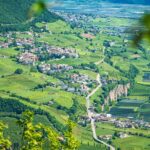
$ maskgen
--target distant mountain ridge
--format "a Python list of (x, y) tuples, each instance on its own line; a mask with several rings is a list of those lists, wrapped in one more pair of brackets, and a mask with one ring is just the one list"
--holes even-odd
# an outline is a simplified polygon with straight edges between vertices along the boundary
[(134, 4), (139, 4), (150, 5), (150, 0), (107, 0), (110, 2), (117, 3), (121, 3)]
[[(150, 0), (89, 0), (90, 1), (104, 2), (108, 2), (117, 3), (130, 4), (137, 4), (150, 5)], [(75, 0), (73, 1), (82, 2), (87, 2), (88, 0)], [(65, 1), (70, 1), (68, 0), (64, 0)], [(60, 1), (64, 1), (62, 0), (60, 0)], [(52, 1), (53, 0), (51, 0), (51, 1)]]

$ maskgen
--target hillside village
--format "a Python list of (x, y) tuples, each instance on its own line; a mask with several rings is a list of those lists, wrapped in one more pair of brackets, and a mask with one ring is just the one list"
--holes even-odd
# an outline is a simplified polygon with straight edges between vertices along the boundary
[[(123, 18), (118, 15), (112, 18), (96, 14), (86, 14), (70, 12), (54, 11), (65, 20), (60, 20), (52, 23), (42, 22), (35, 24), (37, 31), (31, 28), (27, 31), (0, 33), (0, 70), (0, 97), (11, 99), (15, 101), (19, 101), (19, 105), (13, 105), (11, 111), (13, 111), (13, 107), (19, 107), (20, 103), (33, 110), (39, 115), (35, 116), (40, 120), (44, 119), (51, 124), (60, 131), (66, 122), (67, 117), (78, 124), (75, 129), (76, 135), (82, 142), (89, 146), (100, 140), (106, 142), (105, 147), (108, 144), (118, 147), (115, 141), (125, 139), (136, 138), (149, 140), (150, 134), (149, 132), (150, 128), (149, 108), (150, 104), (150, 90), (149, 86), (150, 80), (149, 47), (142, 44), (137, 48), (129, 47), (131, 42), (131, 37), (128, 33), (129, 22), (135, 22), (136, 17), (132, 16), (128, 17), (124, 16)], [(20, 117), (15, 111), (10, 114), (6, 117), (12, 116), (16, 118)], [(19, 113), (23, 108), (17, 108)], [(84, 140), (84, 135), (89, 138)], [(94, 132), (98, 138), (95, 138)], [(33, 109), (38, 108), (37, 111)]]

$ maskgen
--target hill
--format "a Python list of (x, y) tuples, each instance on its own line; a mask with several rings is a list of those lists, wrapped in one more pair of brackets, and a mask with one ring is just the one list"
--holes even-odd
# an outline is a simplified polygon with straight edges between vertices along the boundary
[(53, 22), (61, 18), (59, 17), (53, 13), (47, 10), (47, 9), (37, 17), (31, 20), (33, 21), (28, 21), (29, 17), (28, 16), (30, 8), (35, 1), (36, 3), (36, 0), (10, 0), (12, 1), (6, 0), (0, 0), (0, 26), (1, 26), (0, 30), (1, 32), (6, 31), (15, 31), (19, 30), (20, 31), (27, 30), (37, 22), (41, 21), (48, 22)]
[(7, 24), (15, 23), (19, 23), (25, 21), (27, 18), (27, 12), (32, 4), (33, 2), (33, 0), (10, 0), (12, 1), (6, 0), (1, 0), (0, 3), (0, 23)]

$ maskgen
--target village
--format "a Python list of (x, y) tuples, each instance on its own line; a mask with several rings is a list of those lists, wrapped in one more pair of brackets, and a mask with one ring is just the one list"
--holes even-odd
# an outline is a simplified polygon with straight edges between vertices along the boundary
[[(92, 119), (94, 120), (95, 124), (99, 123), (104, 124), (102, 123), (107, 124), (111, 124), (109, 125), (114, 126), (114, 131), (116, 128), (118, 132), (116, 134), (118, 135), (114, 135), (120, 138), (125, 138), (131, 135), (138, 134), (134, 132), (134, 133), (128, 131), (128, 130), (126, 132), (126, 129), (139, 129), (149, 130), (150, 128), (150, 123), (148, 122), (146, 122), (142, 120), (133, 120), (129, 118), (124, 119), (118, 118), (120, 117), (113, 116), (110, 114), (104, 113), (100, 113), (98, 114), (94, 112), (92, 112)], [(87, 116), (80, 116), (80, 119), (78, 123), (79, 124), (83, 126), (84, 126), (90, 123), (91, 119)], [(113, 137), (113, 135), (111, 134), (107, 135), (102, 135), (98, 136), (99, 139), (108, 141), (112, 139)], [(97, 129), (97, 125), (95, 125), (96, 127)], [(91, 107), (90, 109), (92, 110)]]
[[(29, 32), (10, 32), (3, 34), (3, 38), (4, 37), (9, 40), (1, 41), (1, 48), (14, 48), (18, 51), (19, 51), (18, 55), (16, 57), (16, 61), (24, 65), (32, 66), (36, 67), (38, 71), (44, 74), (51, 75), (60, 74), (64, 72), (70, 71), (74, 69), (74, 67), (70, 65), (64, 64), (53, 64), (46, 62), (50, 59), (51, 60), (57, 60), (61, 59), (70, 58), (75, 59), (80, 57), (76, 50), (71, 48), (67, 48), (52, 46), (46, 43), (42, 42), (36, 42), (36, 37), (41, 36), (37, 33), (32, 34), (34, 33), (31, 31), (27, 31)], [(97, 84), (97, 81), (91, 80), (88, 75), (84, 74), (75, 73), (69, 76), (68, 75), (67, 83), (62, 80), (61, 89), (75, 94), (87, 96), (93, 86)], [(19, 34), (26, 35), (27, 33), (28, 37), (18, 37)], [(90, 38), (94, 38), (88, 34), (84, 34), (81, 36), (87, 36)]]
[(96, 80), (94, 80), (90, 79), (88, 75), (83, 74), (79, 74), (75, 73), (76, 74), (71, 74), (68, 78), (68, 84), (63, 83), (61, 86), (63, 90), (74, 93), (75, 94), (87, 96), (88, 95), (92, 88), (91, 86), (98, 84)]
[(56, 73), (60, 73), (64, 71), (68, 71), (73, 69), (73, 67), (65, 64), (47, 64), (43, 62), (38, 66), (38, 70), (43, 73), (46, 74), (50, 75)]

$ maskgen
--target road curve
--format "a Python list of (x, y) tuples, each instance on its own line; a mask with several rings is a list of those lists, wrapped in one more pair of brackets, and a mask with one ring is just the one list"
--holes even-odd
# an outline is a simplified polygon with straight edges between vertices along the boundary
[(100, 74), (98, 74), (96, 80), (98, 81), (99, 85), (90, 93), (89, 94), (86, 98), (86, 102), (87, 112), (88, 116), (91, 121), (91, 127), (94, 140), (105, 145), (106, 146), (111, 150), (115, 150), (115, 148), (107, 143), (99, 139), (98, 138), (96, 132), (95, 120), (92, 118), (92, 113), (90, 109), (90, 105), (91, 107), (90, 102), (90, 97), (95, 94), (102, 85), (100, 79)]

